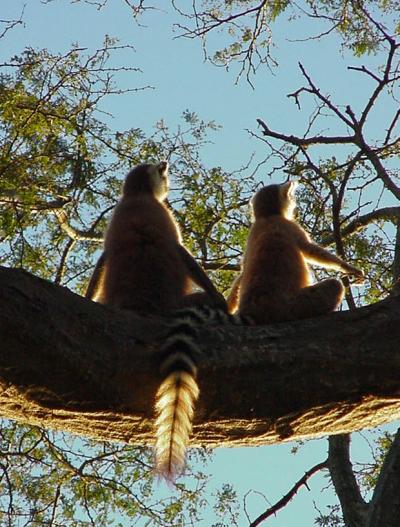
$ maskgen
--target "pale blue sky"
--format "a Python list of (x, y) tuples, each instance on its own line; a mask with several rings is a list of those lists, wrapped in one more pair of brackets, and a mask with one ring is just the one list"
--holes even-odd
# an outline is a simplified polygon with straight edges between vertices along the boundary
[[(317, 84), (333, 95), (338, 102), (345, 105), (351, 103), (356, 110), (363, 98), (363, 87), (359, 74), (347, 72), (347, 64), (357, 64), (356, 58), (341, 58), (337, 51), (338, 44), (332, 36), (315, 45), (308, 43), (289, 43), (284, 37), (294, 38), (307, 35), (309, 30), (297, 22), (288, 26), (284, 18), (276, 24), (273, 31), (276, 46), (275, 55), (280, 65), (273, 76), (267, 69), (260, 69), (255, 80), (254, 90), (243, 80), (235, 85), (235, 71), (229, 72), (204, 62), (199, 42), (172, 38), (171, 25), (175, 18), (166, 0), (155, 0), (154, 3), (164, 7), (164, 11), (150, 11), (141, 21), (145, 27), (138, 27), (130, 17), (129, 11), (122, 0), (109, 0), (109, 6), (101, 11), (84, 4), (70, 4), (65, 0), (59, 0), (45, 6), (38, 0), (1, 0), (1, 18), (16, 16), (26, 1), (25, 14), (26, 28), (16, 28), (2, 41), (1, 54), (2, 61), (15, 54), (25, 46), (46, 47), (53, 51), (66, 51), (74, 41), (93, 49), (101, 45), (105, 33), (119, 38), (122, 44), (132, 44), (136, 49), (136, 55), (125, 54), (126, 59), (143, 70), (142, 74), (128, 74), (123, 77), (127, 86), (153, 85), (156, 89), (108, 98), (106, 109), (114, 115), (113, 128), (121, 130), (132, 127), (139, 127), (149, 132), (156, 121), (162, 118), (173, 128), (180, 124), (180, 116), (185, 109), (197, 112), (202, 119), (214, 120), (222, 126), (222, 130), (211, 135), (213, 143), (204, 150), (204, 160), (209, 166), (220, 165), (230, 171), (244, 164), (255, 150), (258, 161), (264, 157), (263, 146), (249, 137), (246, 129), (257, 131), (256, 118), (261, 117), (274, 128), (289, 133), (302, 133), (307, 123), (308, 114), (306, 102), (301, 113), (286, 95), (300, 86), (302, 81), (297, 65), (299, 59), (303, 62)], [(279, 499), (306, 470), (326, 458), (327, 442), (322, 440), (307, 443), (296, 456), (290, 455), (291, 444), (259, 448), (217, 449), (208, 470), (212, 475), (209, 488), (211, 494), (224, 482), (232, 483), (241, 498), (250, 489), (263, 493), (272, 504)], [(327, 490), (321, 497), (320, 490), (327, 485), (327, 480), (317, 475), (310, 482), (311, 493), (303, 488), (292, 503), (265, 524), (271, 527), (311, 526), (315, 515), (313, 499), (322, 510), (325, 503), (333, 503), (333, 494)], [(367, 443), (362, 437), (356, 437), (353, 448), (354, 459), (365, 459), (368, 452)], [(266, 505), (260, 496), (254, 495), (249, 499), (249, 509), (252, 519), (264, 510)], [(376, 125), (386, 109), (377, 107)], [(211, 515), (201, 525), (211, 525)], [(335, 125), (331, 118), (325, 128)], [(248, 524), (243, 518), (242, 526)]]

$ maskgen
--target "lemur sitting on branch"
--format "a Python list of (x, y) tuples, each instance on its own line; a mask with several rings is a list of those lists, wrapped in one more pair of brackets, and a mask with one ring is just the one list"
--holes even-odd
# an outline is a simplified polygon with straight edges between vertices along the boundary
[(157, 164), (141, 164), (132, 169), (126, 177), (121, 198), (116, 206), (105, 236), (104, 251), (97, 264), (86, 291), (86, 297), (144, 314), (161, 315), (191, 303), (186, 297), (193, 292), (193, 282), (203, 289), (211, 302), (220, 307), (225, 308), (225, 299), (216, 289), (204, 271), (183, 245), (179, 228), (171, 212), (164, 203), (169, 189), (168, 163), (163, 161)]
[[(177, 315), (160, 352), (160, 369), (162, 380), (156, 396), (155, 446), (156, 470), (160, 476), (172, 480), (183, 471), (187, 446), (191, 429), (195, 403), (200, 392), (196, 380), (196, 356), (198, 347), (196, 343), (197, 325), (210, 319), (213, 315), (213, 310), (207, 307), (174, 311), (187, 306), (205, 303), (217, 307), (216, 311), (226, 315), (226, 303), (224, 297), (217, 291), (204, 271), (182, 244), (181, 234), (172, 214), (164, 202), (169, 189), (168, 163), (164, 161), (157, 164), (141, 164), (132, 169), (126, 177), (121, 198), (116, 207), (105, 236), (104, 251), (97, 264), (85, 295), (102, 303), (128, 309), (144, 315)], [(193, 282), (203, 289), (205, 293), (193, 293)]]
[(230, 314), (238, 310), (241, 316), (249, 317), (255, 324), (265, 324), (307, 318), (325, 314), (337, 309), (344, 297), (344, 287), (338, 279), (330, 278), (312, 285), (307, 261), (324, 267), (340, 270), (349, 275), (354, 275), (357, 281), (363, 281), (363, 272), (311, 241), (310, 237), (293, 219), (293, 214), (296, 204), (294, 194), (297, 182), (288, 182), (280, 185), (265, 186), (254, 195), (251, 202), (254, 221), (249, 233), (240, 276), (235, 281), (228, 299), (228, 307)]

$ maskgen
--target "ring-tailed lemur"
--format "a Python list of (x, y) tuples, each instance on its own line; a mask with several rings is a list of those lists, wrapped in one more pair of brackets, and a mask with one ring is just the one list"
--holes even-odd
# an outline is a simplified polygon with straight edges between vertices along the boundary
[[(157, 164), (141, 164), (132, 169), (126, 177), (121, 198), (116, 207), (106, 233), (104, 251), (97, 264), (85, 296), (101, 302), (147, 315), (169, 315), (181, 306), (205, 301), (226, 312), (226, 300), (216, 289), (204, 271), (182, 244), (179, 228), (165, 202), (169, 187), (167, 162), (163, 161)], [(172, 325), (170, 335), (162, 349), (160, 368), (163, 379), (156, 398), (157, 428), (156, 471), (166, 478), (174, 478), (182, 470), (193, 413), (193, 407), (198, 395), (195, 361), (193, 355), (196, 346), (191, 336), (197, 331), (193, 324), (182, 325), (180, 319), (181, 311), (176, 322)], [(211, 317), (203, 315), (209, 308), (193, 310), (190, 315), (191, 321), (203, 322)], [(193, 293), (193, 282), (204, 290), (205, 294)]]
[(289, 182), (279, 185), (265, 186), (254, 195), (251, 201), (254, 221), (249, 234), (243, 260), (241, 273), (234, 283), (228, 299), (228, 310), (232, 313), (238, 310), (241, 315), (250, 317), (256, 325), (312, 317), (334, 311), (340, 305), (344, 292), (343, 284), (337, 279), (327, 279), (312, 285), (307, 261), (329, 268), (340, 270), (347, 274), (355, 276), (357, 281), (362, 281), (364, 277), (361, 271), (313, 242), (308, 235), (293, 219), (293, 212), (296, 206), (295, 195), (296, 182)]

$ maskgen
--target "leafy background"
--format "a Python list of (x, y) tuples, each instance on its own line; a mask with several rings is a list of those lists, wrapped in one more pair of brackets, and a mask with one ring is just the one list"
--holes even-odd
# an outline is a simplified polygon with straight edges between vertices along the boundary
[[(247, 202), (260, 183), (296, 177), (300, 180), (298, 216), (314, 238), (363, 268), (368, 284), (347, 295), (347, 307), (381, 300), (393, 287), (398, 196), (389, 190), (364, 152), (354, 143), (293, 144), (289, 137), (350, 136), (349, 128), (330, 104), (345, 116), (348, 104), (359, 118), (375, 93), (376, 81), (363, 67), (379, 76), (387, 60), (389, 42), (374, 21), (387, 25), (394, 36), (398, 31), (398, 1), (354, 2), (341, 0), (256, 2), (248, 0), (196, 2), (196, 16), (186, 2), (165, 2), (33, 0), (28, 4), (7, 0), (2, 7), (0, 83), (0, 264), (22, 268), (82, 293), (99, 252), (105, 226), (118, 197), (121, 181), (129, 166), (166, 157), (171, 162), (172, 188), (170, 203), (183, 230), (186, 243), (224, 293), (228, 290), (239, 264), (250, 221)], [(90, 441), (3, 421), (1, 433), (1, 523), (5, 525), (246, 525), (283, 495), (308, 468), (326, 458), (325, 441), (254, 449), (218, 450), (214, 453), (193, 452), (189, 472), (173, 489), (158, 486), (151, 474), (151, 455), (148, 450)], [(398, 145), (396, 139), (398, 66), (396, 49), (389, 79), (374, 101), (363, 124), (363, 136), (370, 147), (377, 150), (386, 175), (398, 184)], [(292, 505), (266, 522), (276, 527), (293, 520), (329, 526), (342, 525), (341, 515), (327, 475), (319, 472), (312, 480), (313, 494), (302, 490)], [(367, 497), (371, 493), (384, 450), (389, 446), (391, 425), (383, 436), (369, 432), (353, 439), (358, 479)], [(257, 118), (285, 139), (264, 135)], [(318, 88), (313, 93), (307, 75)], [(327, 274), (316, 269), (317, 279)], [(325, 105), (317, 92), (327, 97)]]

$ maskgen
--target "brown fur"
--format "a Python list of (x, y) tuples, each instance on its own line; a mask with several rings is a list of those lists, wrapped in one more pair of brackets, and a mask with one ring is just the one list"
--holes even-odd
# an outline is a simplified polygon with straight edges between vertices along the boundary
[[(97, 264), (88, 288), (86, 296), (90, 298), (96, 297), (97, 301), (148, 315), (169, 315), (177, 308), (198, 303), (208, 303), (226, 310), (226, 303), (191, 254), (183, 247), (180, 232), (172, 214), (164, 203), (168, 190), (168, 163), (162, 162), (157, 165), (139, 165), (129, 172), (124, 184), (122, 197), (116, 207), (106, 234), (104, 251)], [(179, 333), (183, 328), (180, 322), (166, 340), (161, 350), (162, 358), (160, 366), (162, 380), (156, 395), (155, 450), (156, 473), (170, 481), (183, 471), (195, 403), (199, 392), (196, 380), (197, 369), (189, 352), (197, 347), (189, 336), (187, 342)], [(193, 293), (193, 281), (203, 289), (204, 293)]]
[(144, 314), (166, 314), (186, 303), (186, 297), (193, 292), (193, 282), (201, 287), (205, 292), (210, 302), (224, 308), (226, 304), (205, 273), (192, 256), (182, 245), (181, 234), (173, 216), (164, 202), (168, 189), (168, 166), (166, 162), (162, 162), (157, 165), (143, 164), (132, 169), (127, 176), (124, 184), (122, 196), (115, 209), (106, 234), (104, 249), (89, 284), (86, 296), (105, 304), (109, 304)]
[(256, 193), (252, 201), (254, 221), (250, 231), (243, 261), (241, 274), (234, 283), (228, 301), (228, 307), (231, 313), (238, 309), (240, 314), (249, 317), (257, 324), (263, 324), (311, 317), (334, 311), (340, 305), (344, 292), (341, 282), (335, 279), (328, 279), (311, 286), (311, 279), (307, 261), (355, 275), (359, 279), (363, 278), (362, 272), (312, 242), (307, 234), (292, 218), (295, 203), (294, 192), (295, 184), (290, 182), (282, 185), (271, 185), (263, 188)]
[(160, 189), (168, 183), (163, 181), (160, 170), (165, 166), (160, 164), (157, 169), (160, 175), (157, 180), (157, 173), (150, 174), (151, 165), (139, 165), (130, 172), (125, 181), (122, 197), (116, 207), (107, 231), (104, 246), (107, 257), (101, 302), (145, 314), (164, 314), (168, 311), (177, 307), (181, 298), (190, 291), (190, 283), (185, 267), (176, 249), (181, 242), (180, 232), (171, 213), (162, 201), (166, 197), (167, 185), (164, 192)]

